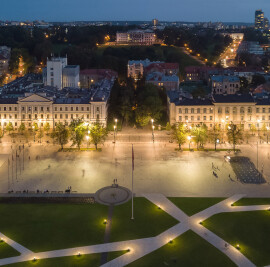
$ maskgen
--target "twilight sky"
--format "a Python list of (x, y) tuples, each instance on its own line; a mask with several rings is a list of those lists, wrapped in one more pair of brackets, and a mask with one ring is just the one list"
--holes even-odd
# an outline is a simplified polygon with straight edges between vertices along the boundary
[(178, 21), (213, 21), (236, 22), (254, 22), (254, 13), (256, 9), (263, 9), (266, 16), (270, 18), (270, 0), (0, 0), (1, 5), (0, 14), (0, 20), (27, 20), (42, 19), (48, 21), (96, 20), (150, 20), (157, 17), (159, 20)]

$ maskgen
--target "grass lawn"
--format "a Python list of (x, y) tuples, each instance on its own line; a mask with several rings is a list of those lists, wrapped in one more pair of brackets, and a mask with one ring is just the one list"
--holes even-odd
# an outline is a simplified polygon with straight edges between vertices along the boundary
[(226, 198), (197, 198), (179, 197), (173, 197), (168, 199), (171, 201), (178, 207), (183, 211), (189, 216), (191, 216), (207, 208), (216, 204), (225, 199)]
[[(10, 267), (32, 267), (36, 266), (45, 267), (50, 267), (54, 266), (61, 267), (75, 267), (79, 266), (82, 267), (86, 267), (90, 266), (92, 267), (96, 267), (100, 266), (101, 258), (101, 254), (87, 254), (89, 255), (74, 256), (55, 258), (38, 260), (34, 262), (34, 261), (25, 262), (7, 265)], [(111, 252), (110, 255), (111, 259), (117, 258), (117, 257), (122, 255), (125, 252), (119, 251), (121, 252)]]
[(203, 222), (204, 226), (215, 233), (233, 246), (240, 245), (240, 251), (248, 258), (257, 266), (264, 266), (270, 264), (270, 248), (269, 244), (270, 236), (270, 211), (254, 211), (250, 212), (245, 212), (225, 213), (217, 214)]
[(104, 218), (106, 218), (108, 213), (108, 207), (103, 205), (95, 204), (0, 204), (0, 212), (1, 216), (0, 225), (0, 232), (31, 250), (35, 252), (89, 245), (103, 243), (105, 226), (103, 223)]
[(6, 243), (2, 241), (2, 243), (0, 240), (0, 259), (16, 256), (19, 256), (20, 254), (19, 252), (14, 249)]
[(235, 266), (235, 264), (226, 256), (221, 252), (206, 241), (200, 237), (190, 230), (182, 235), (175, 239), (172, 244), (168, 244), (157, 250), (128, 265), (128, 266), (133, 267), (146, 267), (153, 266), (157, 267), (168, 266), (199, 266), (212, 267), (220, 266), (224, 267), (229, 266)]
[(131, 201), (128, 202), (122, 205), (116, 206), (114, 208), (112, 221), (112, 225), (110, 237), (110, 242), (116, 241), (120, 241), (127, 240), (136, 239), (155, 236), (159, 234), (178, 223), (178, 221), (160, 209), (145, 198), (134, 198), (134, 220), (131, 220)]
[(243, 198), (234, 203), (234, 206), (240, 206), (257, 205), (269, 205), (270, 208), (270, 198)]

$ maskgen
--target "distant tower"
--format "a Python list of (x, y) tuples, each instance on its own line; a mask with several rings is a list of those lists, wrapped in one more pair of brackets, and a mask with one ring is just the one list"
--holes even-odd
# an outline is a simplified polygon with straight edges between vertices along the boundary
[(264, 12), (260, 9), (261, 10), (256, 10), (255, 13), (255, 29), (258, 30), (263, 30), (264, 28)]
[(159, 19), (154, 19), (153, 18), (152, 23), (155, 28), (157, 26), (159, 21), (157, 20)]

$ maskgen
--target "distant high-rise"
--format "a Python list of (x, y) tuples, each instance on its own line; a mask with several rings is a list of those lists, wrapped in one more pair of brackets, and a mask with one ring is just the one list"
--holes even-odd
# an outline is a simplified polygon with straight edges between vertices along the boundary
[(159, 22), (158, 19), (154, 19), (153, 18), (152, 23), (155, 28), (157, 26)]
[(264, 29), (267, 30), (269, 29), (269, 22), (268, 18), (264, 18)]
[(264, 12), (260, 9), (261, 10), (256, 10), (255, 13), (255, 29), (258, 30), (263, 30), (264, 28)]

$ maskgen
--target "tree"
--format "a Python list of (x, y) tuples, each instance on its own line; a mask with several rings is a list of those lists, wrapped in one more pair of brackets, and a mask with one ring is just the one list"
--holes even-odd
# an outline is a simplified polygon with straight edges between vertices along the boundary
[(19, 133), (22, 134), (25, 132), (26, 128), (24, 123), (21, 123), (21, 124), (18, 129)]
[(105, 141), (106, 137), (107, 137), (108, 133), (107, 129), (100, 124), (101, 123), (96, 122), (90, 129), (90, 136), (91, 140), (95, 146), (96, 150), (98, 149), (98, 144)]
[(142, 107), (140, 108), (135, 110), (135, 119), (137, 124), (142, 127), (147, 125), (149, 122), (151, 118), (143, 108)]
[(172, 128), (169, 122), (167, 122), (166, 127), (166, 131), (171, 131)]
[(50, 129), (50, 124), (47, 122), (44, 126), (44, 130), (48, 136), (48, 133)]
[(1, 141), (1, 140), (4, 136), (4, 129), (3, 131), (2, 127), (0, 127), (0, 143)]
[(255, 136), (255, 133), (257, 129), (255, 125), (253, 124), (251, 124), (250, 129), (250, 130), (253, 136), (254, 134)]
[(260, 84), (265, 84), (266, 82), (265, 77), (261, 75), (256, 74), (252, 76), (252, 85), (257, 86), (262, 85)]
[(192, 133), (193, 137), (194, 140), (197, 145), (197, 149), (200, 147), (198, 146), (203, 147), (204, 144), (207, 138), (207, 127), (204, 123), (203, 125), (198, 125), (192, 129)]
[(9, 136), (11, 131), (12, 132), (14, 130), (13, 126), (11, 122), (9, 122), (6, 127), (6, 131), (8, 131), (9, 132)]
[(229, 142), (233, 144), (233, 148), (234, 152), (235, 150), (236, 145), (240, 143), (240, 142), (243, 138), (243, 136), (241, 128), (235, 124), (231, 123), (230, 123), (227, 128), (227, 134)]
[(43, 129), (40, 128), (40, 129), (37, 136), (40, 140), (40, 144), (41, 142), (41, 140), (44, 135), (44, 133)]
[(219, 126), (215, 124), (214, 123), (213, 130), (212, 128), (209, 132), (209, 137), (210, 141), (214, 143), (215, 147), (215, 151), (216, 150), (216, 146), (218, 142), (219, 139), (220, 141), (220, 135), (221, 131)]
[(70, 125), (70, 130), (72, 145), (72, 146), (76, 145), (80, 150), (80, 147), (84, 138), (85, 134), (87, 130), (87, 125), (80, 119), (76, 120), (73, 120)]
[(260, 130), (262, 131), (264, 136), (265, 136), (267, 131), (267, 127), (265, 123), (264, 122)]
[(62, 150), (63, 150), (64, 145), (68, 143), (69, 131), (68, 129), (63, 123), (59, 122), (58, 124), (57, 122), (54, 130), (52, 134), (52, 137), (56, 139), (58, 144), (60, 145)]
[(179, 150), (181, 150), (181, 146), (186, 143), (187, 137), (187, 132), (186, 128), (183, 123), (179, 123), (178, 125), (174, 125), (173, 128), (173, 134), (174, 138), (178, 144), (179, 146)]

